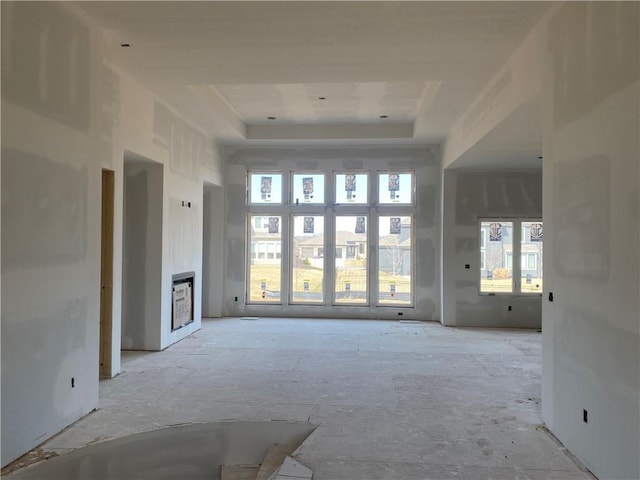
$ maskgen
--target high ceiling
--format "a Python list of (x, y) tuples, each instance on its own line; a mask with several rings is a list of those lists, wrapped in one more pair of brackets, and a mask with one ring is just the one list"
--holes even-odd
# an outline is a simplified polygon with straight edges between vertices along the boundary
[(106, 29), (106, 51), (112, 61), (161, 97), (192, 118), (223, 143), (245, 144), (253, 138), (277, 142), (303, 139), (308, 142), (346, 139), (371, 141), (378, 137), (386, 143), (421, 143), (444, 140), (450, 128), (495, 73), (500, 68), (551, 4), (546, 2), (404, 2), (292, 1), (164, 2), (80, 2), (76, 3)]

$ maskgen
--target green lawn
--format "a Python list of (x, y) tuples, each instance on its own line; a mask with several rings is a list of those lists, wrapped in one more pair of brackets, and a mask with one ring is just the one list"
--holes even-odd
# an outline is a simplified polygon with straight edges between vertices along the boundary
[[(481, 281), (481, 291), (484, 293), (507, 293), (512, 291), (512, 280), (510, 279), (488, 280), (484, 278)], [(522, 278), (521, 283), (521, 291), (524, 293), (542, 293), (542, 278), (533, 278), (530, 285), (526, 283), (526, 278)]]
[[(250, 301), (271, 301), (278, 302), (280, 298), (267, 296), (262, 299), (261, 281), (266, 281), (266, 290), (276, 292), (280, 290), (280, 281), (281, 267), (277, 265), (252, 265), (250, 275)], [(322, 293), (324, 270), (307, 266), (294, 269), (292, 279), (292, 292), (304, 292), (304, 282), (309, 281), (309, 292)], [(350, 281), (350, 291), (367, 291), (367, 270), (359, 267), (339, 267), (336, 271), (337, 275), (336, 284), (337, 291), (345, 291), (345, 284)], [(395, 292), (400, 293), (411, 293), (411, 281), (406, 277), (391, 274), (386, 272), (379, 272), (380, 289), (384, 292), (389, 292), (391, 283), (395, 283)], [(407, 303), (400, 301), (390, 301), (394, 303)]]

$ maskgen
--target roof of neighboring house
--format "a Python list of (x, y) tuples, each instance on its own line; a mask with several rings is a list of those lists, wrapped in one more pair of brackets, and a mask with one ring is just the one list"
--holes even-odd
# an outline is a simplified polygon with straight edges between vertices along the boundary
[[(336, 245), (342, 246), (352, 243), (354, 244), (366, 242), (366, 234), (357, 234), (346, 231), (338, 231), (336, 234)], [(324, 234), (318, 234), (311, 237), (297, 237), (296, 239), (299, 246), (324, 246)]]
[(379, 238), (378, 242), (379, 246), (400, 247), (411, 247), (411, 239), (409, 238), (401, 242), (399, 242), (401, 235), (397, 234), (390, 234)]

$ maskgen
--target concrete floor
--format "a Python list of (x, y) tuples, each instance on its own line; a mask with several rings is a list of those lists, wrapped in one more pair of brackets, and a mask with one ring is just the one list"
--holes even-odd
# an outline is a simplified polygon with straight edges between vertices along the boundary
[(406, 323), (383, 321), (260, 318), (256, 320), (233, 319), (205, 320), (200, 331), (162, 352), (123, 352), (123, 374), (100, 383), (100, 408), (42, 446), (43, 451), (61, 453), (96, 442), (175, 424), (221, 421), (227, 419), (308, 421), (319, 425), (294, 456), (314, 471), (314, 480), (475, 479), (592, 479), (540, 425), (540, 366), (541, 334), (528, 330), (464, 329), (445, 328), (436, 323)]

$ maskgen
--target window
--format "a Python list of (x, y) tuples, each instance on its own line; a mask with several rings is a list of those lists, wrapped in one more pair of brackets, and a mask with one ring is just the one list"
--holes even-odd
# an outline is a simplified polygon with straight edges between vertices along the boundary
[(343, 174), (337, 174), (335, 177), (335, 202), (338, 204), (368, 204), (368, 174), (364, 173), (347, 173)]
[(324, 277), (324, 258), (317, 255), (318, 250), (324, 247), (324, 216), (293, 215), (292, 220), (293, 230), (291, 280), (291, 303), (323, 303), (324, 299), (323, 291)]
[[(489, 294), (516, 293), (542, 293), (542, 222), (538, 221), (488, 219), (480, 222), (480, 293)], [(519, 234), (519, 238), (514, 238), (515, 234)], [(518, 264), (513, 259), (519, 259)]]
[[(281, 277), (281, 258), (274, 253), (280, 251), (281, 237), (281, 217), (277, 216), (261, 217), (251, 216), (249, 223), (249, 245), (256, 245), (257, 259), (252, 257), (248, 263), (247, 296), (248, 303), (258, 302), (263, 303), (280, 303)], [(262, 220), (259, 223), (255, 221), (258, 217)], [(261, 228), (255, 228), (259, 224)], [(264, 222), (266, 218), (266, 229)]]
[[(415, 303), (413, 269), (413, 226), (415, 211), (415, 176), (413, 172), (307, 172), (267, 172), (259, 170), (247, 173), (248, 202), (246, 250), (246, 300), (248, 304), (309, 305), (374, 305), (400, 307), (412, 307)], [(325, 237), (325, 225), (331, 225), (331, 237)], [(371, 241), (377, 248), (369, 249)]]
[[(354, 215), (356, 216), (336, 216), (334, 243), (336, 247), (336, 255), (334, 267), (335, 274), (334, 289), (334, 303), (339, 304), (368, 304), (367, 288), (368, 278), (368, 260), (365, 254), (357, 251), (356, 244), (364, 245), (363, 252), (366, 251), (367, 237), (367, 216)], [(346, 259), (342, 258), (342, 248), (346, 248)]]
[(282, 173), (251, 173), (248, 178), (249, 188), (249, 204), (282, 204)]
[(378, 181), (379, 186), (378, 191), (378, 204), (401, 204), (408, 205), (413, 204), (413, 181), (414, 175), (411, 173), (399, 173), (393, 172), (391, 173), (383, 173), (379, 174)]
[(522, 226), (521, 249), (521, 267), (520, 284), (522, 293), (536, 293), (541, 294), (543, 289), (542, 261), (543, 255), (543, 223), (540, 221), (523, 221)]
[(513, 265), (513, 222), (500, 220), (486, 221), (481, 222), (481, 239), (483, 236), (487, 239), (484, 249), (484, 267), (481, 271), (481, 282), (480, 289), (481, 293), (513, 293), (512, 271)]
[(412, 218), (408, 216), (381, 216), (379, 220), (378, 251), (378, 304), (409, 305), (413, 304), (412, 285)]
[(292, 197), (292, 204), (298, 205), (305, 204), (324, 204), (325, 182), (325, 174), (293, 174)]

